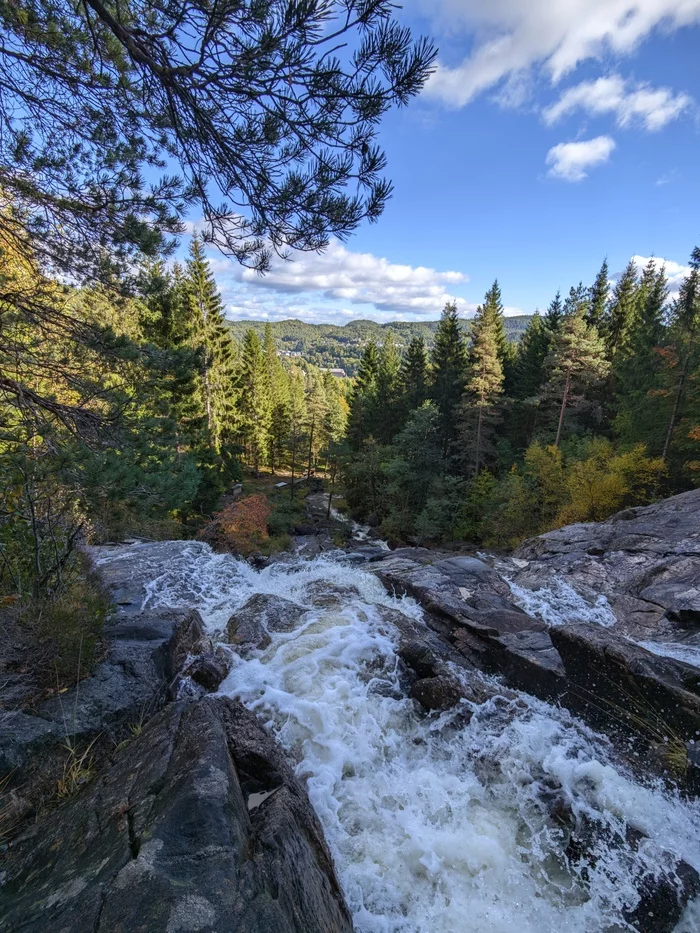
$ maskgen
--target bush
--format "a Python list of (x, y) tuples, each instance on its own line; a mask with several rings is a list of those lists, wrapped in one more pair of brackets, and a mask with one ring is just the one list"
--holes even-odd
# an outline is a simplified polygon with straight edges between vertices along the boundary
[(210, 545), (214, 550), (239, 554), (245, 557), (264, 547), (269, 538), (268, 523), (272, 510), (267, 498), (262, 493), (242, 498), (230, 504), (214, 515), (213, 519), (203, 528), (198, 537)]

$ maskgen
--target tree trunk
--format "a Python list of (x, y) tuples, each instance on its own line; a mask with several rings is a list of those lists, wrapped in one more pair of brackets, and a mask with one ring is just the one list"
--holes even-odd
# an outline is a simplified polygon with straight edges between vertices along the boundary
[(310, 479), (312, 465), (313, 451), (313, 445), (315, 425), (315, 417), (311, 423), (311, 428), (310, 432), (309, 445), (308, 461), (307, 470), (307, 479)]
[(476, 447), (475, 454), (475, 477), (478, 477), (480, 469), (481, 447), (481, 440), (483, 417), (483, 396), (479, 407), (477, 425)]
[(297, 438), (295, 433), (293, 436), (292, 450), (291, 467), (291, 498), (293, 501), (295, 493), (294, 484), (295, 476), (296, 456), (296, 452)]
[(562, 402), (559, 419), (555, 443), (555, 447), (559, 448), (563, 423), (566, 406), (570, 389), (571, 377), (571, 370), (568, 370), (566, 380)]
[(679, 411), (690, 358), (691, 354), (688, 352), (685, 359), (678, 382), (677, 389), (672, 412), (667, 431), (662, 456), (662, 460), (666, 461), (671, 444), (673, 434)]

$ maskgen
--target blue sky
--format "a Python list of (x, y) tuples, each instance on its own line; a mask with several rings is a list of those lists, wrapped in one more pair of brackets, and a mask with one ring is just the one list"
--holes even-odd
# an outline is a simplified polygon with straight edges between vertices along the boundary
[(580, 280), (591, 283), (605, 255), (614, 276), (632, 256), (665, 258), (672, 283), (677, 285), (693, 246), (700, 243), (700, 0), (407, 0), (399, 16), (417, 32), (433, 36), (440, 50), (437, 72), (419, 98), (385, 118), (378, 139), (387, 152), (395, 193), (379, 223), (362, 227), (344, 247), (334, 242), (323, 256), (304, 255), (289, 263), (277, 262), (263, 280), (211, 254), (230, 317), (278, 320), (286, 317), (341, 323), (358, 318), (416, 320), (437, 319), (446, 300), (456, 298), (461, 314), (470, 315), (495, 277), (499, 279), (508, 313), (531, 313)]

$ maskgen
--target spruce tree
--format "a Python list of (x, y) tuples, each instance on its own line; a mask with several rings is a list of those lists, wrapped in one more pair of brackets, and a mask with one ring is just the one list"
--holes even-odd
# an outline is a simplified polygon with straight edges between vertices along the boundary
[(598, 329), (599, 333), (603, 333), (607, 322), (607, 315), (609, 288), (609, 269), (606, 257), (589, 292), (589, 302), (587, 319), (587, 323), (592, 324)]
[(224, 443), (230, 441), (235, 430), (234, 372), (235, 350), (231, 336), (225, 322), (223, 304), (204, 252), (200, 238), (196, 234), (191, 242), (185, 280), (185, 296), (190, 343), (200, 355), (201, 361), (200, 373), (202, 397), (213, 448), (218, 452)]
[(499, 317), (486, 301), (479, 309), (472, 328), (467, 379), (461, 407), (460, 459), (465, 460), (472, 475), (477, 477), (484, 462), (494, 453), (493, 440), (494, 427), (497, 419), (497, 402), (503, 391), (504, 376), (499, 350)]
[[(674, 433), (679, 422), (690, 375), (696, 374), (698, 363), (698, 332), (700, 328), (700, 247), (695, 247), (691, 256), (689, 274), (682, 283), (678, 298), (673, 305), (671, 321), (671, 331), (675, 344), (676, 369), (675, 384), (671, 394), (673, 399), (671, 412), (668, 422), (662, 455), (664, 460), (668, 459), (674, 438)], [(696, 424), (689, 431), (694, 439), (700, 433)]]
[(563, 313), (565, 317), (572, 314), (582, 314), (586, 320), (589, 316), (589, 293), (581, 281), (577, 286), (572, 286), (566, 299), (563, 306)]
[(535, 312), (530, 320), (524, 333), (517, 347), (517, 353), (514, 366), (514, 376), (513, 397), (519, 400), (534, 398), (538, 396), (546, 377), (546, 371), (545, 364), (550, 347), (552, 335), (539, 313)]
[(270, 401), (270, 439), (268, 451), (271, 472), (275, 474), (275, 468), (280, 465), (285, 434), (288, 429), (289, 411), (289, 390), (288, 379), (277, 353), (270, 323), (266, 323), (264, 332), (263, 345), (263, 353), (265, 364), (265, 371)]
[(482, 315), (489, 327), (493, 327), (497, 346), (498, 355), (504, 377), (504, 389), (509, 396), (512, 391), (514, 373), (513, 369), (517, 350), (516, 346), (508, 340), (504, 320), (504, 309), (499, 281), (495, 280), (490, 289), (486, 292), (483, 303), (477, 310), (477, 316)]
[(603, 333), (608, 359), (612, 360), (618, 353), (624, 353), (626, 349), (630, 331), (635, 317), (637, 305), (638, 271), (634, 261), (630, 260), (615, 287), (610, 304), (607, 324)]
[(372, 419), (374, 428), (373, 433), (380, 444), (390, 444), (398, 429), (400, 416), (399, 407), (400, 390), (399, 375), (401, 362), (397, 347), (391, 331), (387, 331), (384, 343), (378, 354), (375, 388), (373, 403), (374, 410)]
[(296, 367), (290, 372), (289, 391), (289, 430), (287, 436), (287, 443), (291, 472), (291, 497), (294, 498), (295, 492), (295, 479), (300, 465), (303, 461), (303, 449), (307, 416), (304, 374)]
[(558, 332), (555, 336), (548, 359), (549, 379), (543, 391), (543, 399), (557, 401), (558, 417), (555, 446), (559, 447), (567, 408), (580, 405), (584, 400), (586, 391), (600, 383), (610, 370), (605, 358), (605, 347), (595, 328), (585, 322), (583, 315), (580, 311), (563, 318)]
[(270, 440), (271, 412), (271, 401), (267, 377), (265, 358), (256, 331), (250, 327), (244, 335), (242, 347), (240, 375), (240, 407), (243, 439), (256, 475), (259, 475), (260, 467), (267, 458)]
[(317, 371), (312, 371), (307, 374), (306, 385), (306, 430), (308, 442), (307, 453), (307, 477), (311, 476), (324, 440), (323, 429), (327, 414), (327, 407), (326, 394), (323, 379)]
[(350, 410), (348, 428), (348, 440), (352, 449), (360, 450), (363, 444), (373, 433), (373, 417), (375, 410), (374, 404), (378, 366), (378, 353), (376, 343), (371, 339), (365, 347), (355, 378), (350, 401)]
[(545, 325), (550, 332), (554, 333), (559, 329), (563, 316), (563, 306), (560, 291), (557, 291), (555, 297), (550, 304), (545, 314), (544, 319)]
[(644, 443), (650, 454), (659, 454), (663, 447), (665, 425), (658, 415), (662, 409), (664, 357), (662, 351), (664, 336), (663, 318), (668, 289), (664, 266), (657, 271), (654, 261), (650, 260), (643, 272), (636, 315), (630, 330), (627, 351), (617, 356), (614, 363), (617, 404), (615, 427), (622, 440), (629, 444)]
[(425, 343), (422, 337), (414, 336), (410, 342), (401, 363), (399, 378), (402, 414), (402, 422), (406, 420), (410, 412), (420, 407), (427, 398), (428, 394), (428, 363)]
[(443, 458), (447, 457), (448, 452), (456, 434), (456, 416), (465, 386), (467, 370), (467, 351), (455, 304), (449, 302), (443, 310), (431, 355), (431, 379), (430, 394), (438, 410), (442, 444)]

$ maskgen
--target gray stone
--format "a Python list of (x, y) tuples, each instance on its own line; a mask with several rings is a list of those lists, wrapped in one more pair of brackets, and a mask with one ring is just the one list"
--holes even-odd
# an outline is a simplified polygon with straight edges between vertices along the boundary
[(229, 618), (226, 629), (229, 643), (236, 646), (242, 654), (254, 649), (262, 649), (271, 643), (270, 633), (292, 631), (297, 625), (300, 618), (307, 610), (298, 604), (279, 596), (264, 594), (255, 594), (238, 610)]
[[(226, 698), (174, 704), (152, 719), (138, 738), (118, 752), (110, 769), (77, 797), (46, 816), (40, 832), (16, 841), (4, 860), (5, 882), (0, 891), (0, 930), (15, 933), (190, 933), (351, 933), (352, 925), (317, 818), (278, 746), (250, 712)], [(254, 794), (263, 800), (249, 812), (247, 800)]]

